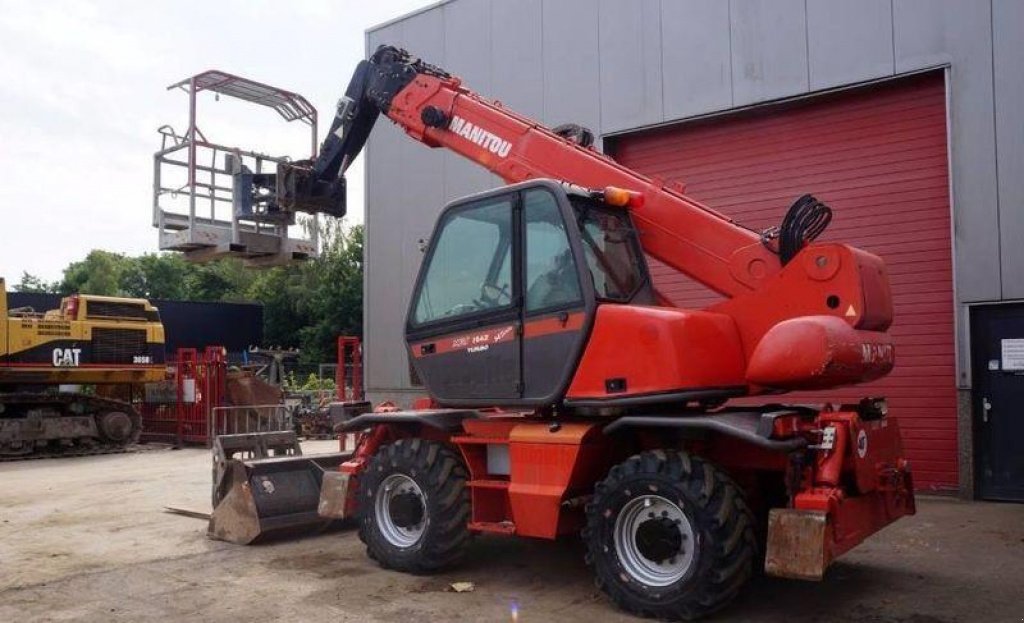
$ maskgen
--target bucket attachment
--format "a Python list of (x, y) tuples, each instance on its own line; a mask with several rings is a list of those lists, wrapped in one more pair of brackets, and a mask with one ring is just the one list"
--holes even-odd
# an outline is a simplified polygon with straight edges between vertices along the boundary
[(324, 472), (335, 470), (351, 453), (334, 453), (303, 456), (296, 434), (290, 431), (217, 436), (214, 446), (213, 510), (208, 529), (209, 537), (238, 544), (248, 544), (271, 535), (279, 535), (311, 528), (323, 528), (331, 522), (317, 515)]

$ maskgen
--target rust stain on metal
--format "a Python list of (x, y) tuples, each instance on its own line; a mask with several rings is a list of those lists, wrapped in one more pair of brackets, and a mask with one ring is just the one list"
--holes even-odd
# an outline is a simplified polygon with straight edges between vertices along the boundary
[(807, 511), (791, 509), (772, 509), (769, 514), (768, 537), (765, 565), (766, 573), (773, 576), (808, 580), (821, 580), (830, 561), (826, 547), (828, 535), (827, 515), (820, 511)]
[(215, 539), (243, 545), (252, 543), (261, 533), (258, 511), (248, 482), (243, 481), (230, 488), (229, 492), (213, 512), (210, 519), (208, 531), (209, 536)]
[(350, 474), (345, 473), (328, 471), (323, 474), (318, 509), (318, 516), (326, 518), (342, 519), (346, 517), (346, 507)]

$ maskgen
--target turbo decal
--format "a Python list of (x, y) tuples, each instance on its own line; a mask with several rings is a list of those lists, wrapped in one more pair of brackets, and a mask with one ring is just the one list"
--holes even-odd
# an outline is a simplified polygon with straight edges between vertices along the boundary
[(487, 329), (440, 338), (436, 341), (423, 342), (411, 345), (413, 356), (418, 357), (430, 354), (450, 353), (456, 351), (464, 351), (470, 353), (477, 353), (487, 351), (491, 346), (512, 340), (515, 335), (515, 325), (507, 325), (497, 328)]
[(491, 345), (501, 343), (512, 339), (514, 332), (514, 325), (509, 325), (502, 328), (458, 336), (450, 338), (450, 346), (447, 350), (439, 348), (440, 352), (456, 350), (464, 350), (469, 353), (483, 352), (489, 349)]

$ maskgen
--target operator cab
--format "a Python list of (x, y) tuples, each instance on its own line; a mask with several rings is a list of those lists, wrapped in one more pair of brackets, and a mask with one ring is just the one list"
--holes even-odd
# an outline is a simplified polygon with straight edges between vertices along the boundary
[(627, 209), (606, 203), (604, 194), (547, 180), (533, 180), (461, 199), (446, 206), (438, 220), (420, 270), (407, 315), (406, 338), (414, 368), (434, 398), (444, 406), (538, 406), (558, 403), (565, 395), (583, 351), (599, 304), (654, 304), (654, 298), (646, 263)]

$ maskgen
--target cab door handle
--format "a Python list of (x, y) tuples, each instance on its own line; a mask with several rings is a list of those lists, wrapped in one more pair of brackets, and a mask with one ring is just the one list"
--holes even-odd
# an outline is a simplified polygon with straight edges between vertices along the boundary
[(989, 414), (992, 408), (992, 404), (990, 402), (987, 397), (983, 397), (983, 412), (982, 414), (984, 423), (988, 423), (989, 419)]

